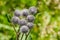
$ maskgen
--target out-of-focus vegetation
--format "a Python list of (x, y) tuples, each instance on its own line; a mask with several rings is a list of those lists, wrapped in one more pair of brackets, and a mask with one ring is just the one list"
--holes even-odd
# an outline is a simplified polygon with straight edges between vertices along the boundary
[[(0, 0), (0, 40), (15, 40), (16, 35), (15, 34), (13, 27), (12, 29), (11, 21), (10, 20), (13, 14), (15, 9), (20, 9), (29, 8), (31, 6), (36, 6), (38, 9), (38, 11), (36, 15), (35, 16), (35, 22), (33, 23), (35, 23), (34, 27), (31, 32), (29, 37), (28, 40), (60, 40), (60, 0)], [(18, 29), (17, 26), (16, 28)], [(23, 40), (24, 40), (24, 39), (23, 38)]]

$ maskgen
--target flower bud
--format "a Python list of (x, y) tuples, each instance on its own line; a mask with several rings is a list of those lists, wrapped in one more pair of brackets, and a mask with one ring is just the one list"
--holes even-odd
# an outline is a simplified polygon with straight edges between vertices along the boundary
[(20, 10), (15, 10), (14, 15), (18, 17), (22, 14), (21, 13)]
[(28, 22), (33, 22), (34, 20), (35, 19), (33, 15), (28, 15), (27, 18)]
[(29, 29), (28, 27), (24, 25), (24, 26), (21, 27), (20, 30), (22, 33), (27, 33)]
[(19, 18), (15, 16), (13, 16), (11, 21), (12, 21), (13, 24), (17, 24), (19, 20)]
[(22, 12), (23, 17), (24, 16), (28, 16), (29, 12), (28, 9), (23, 9)]
[(32, 22), (28, 22), (30, 23), (27, 23), (27, 25), (29, 29), (33, 28), (34, 24)]
[(37, 12), (37, 8), (33, 6), (29, 8), (29, 12), (32, 14), (36, 14)]
[(26, 23), (28, 22), (24, 19), (22, 19), (18, 22), (20, 26), (28, 24)]

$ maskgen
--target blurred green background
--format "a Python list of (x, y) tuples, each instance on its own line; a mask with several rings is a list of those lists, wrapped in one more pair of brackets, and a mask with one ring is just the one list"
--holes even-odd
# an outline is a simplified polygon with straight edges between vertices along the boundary
[(33, 29), (32, 30), (28, 39), (29, 40), (60, 40), (60, 0), (0, 0), (0, 40), (15, 40), (16, 35), (15, 34), (14, 30), (10, 23), (12, 22), (10, 21), (13, 15), (15, 9), (21, 9), (28, 8), (32, 6), (36, 6), (38, 9), (38, 11), (36, 15), (35, 16), (35, 20), (34, 24), (35, 24)]

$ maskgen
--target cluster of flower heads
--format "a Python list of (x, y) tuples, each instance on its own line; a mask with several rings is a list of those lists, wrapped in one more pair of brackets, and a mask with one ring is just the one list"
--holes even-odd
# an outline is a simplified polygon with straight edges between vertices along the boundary
[(34, 22), (33, 24), (35, 17), (33, 15), (37, 13), (37, 8), (33, 6), (28, 9), (18, 10), (19, 9), (15, 10), (14, 15), (12, 18), (12, 22), (13, 24), (17, 24), (20, 25), (20, 32), (25, 33), (26, 33), (30, 30), (29, 29), (33, 28)]

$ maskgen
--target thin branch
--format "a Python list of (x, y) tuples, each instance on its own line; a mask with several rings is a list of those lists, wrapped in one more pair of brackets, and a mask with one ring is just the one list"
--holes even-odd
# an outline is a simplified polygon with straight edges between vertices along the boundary
[(17, 33), (17, 40), (19, 40), (20, 32), (20, 26)]
[(16, 31), (15, 26), (12, 22), (11, 24), (16, 34), (16, 40), (19, 40), (20, 32), (20, 26), (18, 30), (19, 31)]
[(16, 40), (17, 40), (17, 32), (15, 28), (15, 26), (12, 22), (11, 24), (16, 34)]
[(22, 40), (22, 37), (23, 39), (24, 34), (22, 34), (21, 40)]
[(18, 33), (20, 34), (20, 27), (19, 25)]
[(18, 33), (17, 32), (16, 37), (17, 35), (16, 40), (19, 40), (20, 33)]
[(27, 40), (28, 37), (30, 33), (31, 30), (31, 28), (26, 36), (25, 40)]
[(16, 28), (15, 30), (15, 25), (13, 23), (11, 24), (15, 32), (17, 33)]
[(19, 40), (20, 34), (20, 25), (19, 28), (17, 32), (17, 40)]
[(17, 33), (16, 28), (15, 30), (15, 26), (13, 26), (15, 32)]

